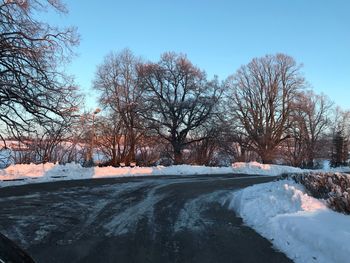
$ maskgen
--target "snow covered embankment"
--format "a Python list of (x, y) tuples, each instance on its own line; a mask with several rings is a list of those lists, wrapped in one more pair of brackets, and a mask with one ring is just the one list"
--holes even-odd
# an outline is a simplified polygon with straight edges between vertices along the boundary
[(230, 167), (212, 167), (188, 165), (177, 165), (166, 167), (162, 166), (150, 167), (136, 167), (132, 168), (128, 167), (93, 167), (87, 168), (83, 167), (79, 164), (71, 163), (65, 165), (61, 165), (52, 163), (38, 164), (22, 164), (12, 165), (4, 169), (0, 169), (0, 187), (23, 184), (36, 183), (64, 180), (70, 180), (96, 178), (110, 178), (117, 177), (167, 175), (203, 175), (226, 174), (245, 174), (271, 176), (277, 176), (283, 174), (302, 173), (308, 170), (287, 166), (261, 164), (256, 162), (244, 163), (235, 163)]
[(328, 209), (324, 202), (307, 195), (303, 186), (289, 179), (270, 183), (255, 185), (233, 193), (230, 202), (230, 208), (234, 210), (242, 218), (244, 222), (273, 243), (276, 248), (280, 250), (297, 263), (321, 262), (322, 263), (342, 263), (349, 262), (350, 246), (350, 216), (338, 213)]
[(137, 176), (172, 175), (202, 175), (225, 174), (250, 174), (272, 176), (276, 176), (285, 173), (299, 173), (304, 171), (300, 169), (292, 167), (275, 165), (265, 165), (254, 162), (249, 163), (235, 163), (230, 167), (208, 167), (202, 166), (180, 165), (166, 167), (162, 166), (150, 167), (136, 167), (132, 168), (128, 167), (95, 167), (87, 168), (83, 167), (79, 164), (72, 163), (64, 165), (50, 163), (40, 164), (22, 164), (12, 165), (6, 168), (0, 170), (0, 187), (23, 184), (55, 181), (62, 180), (71, 180), (80, 179), (118, 177)]

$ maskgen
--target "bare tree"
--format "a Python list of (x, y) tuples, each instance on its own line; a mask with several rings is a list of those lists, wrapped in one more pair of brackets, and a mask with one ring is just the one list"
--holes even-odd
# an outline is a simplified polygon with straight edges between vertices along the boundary
[(162, 154), (166, 153), (166, 143), (158, 137), (156, 136), (152, 136), (152, 134), (148, 134), (146, 133), (140, 140), (140, 141), (137, 146), (137, 155), (136, 157), (137, 163), (143, 166), (148, 166), (152, 165), (159, 164), (158, 162), (162, 156)]
[(242, 162), (253, 161), (257, 159), (257, 156), (252, 145), (252, 141), (246, 133), (235, 113), (232, 110), (231, 99), (228, 95), (229, 93), (226, 89), (226, 96), (223, 96), (220, 101), (218, 119), (220, 120), (217, 122), (216, 129), (219, 131), (215, 134), (219, 142), (219, 151), (226, 161), (226, 163), (238, 162)]
[(252, 147), (259, 155), (263, 163), (272, 163), (275, 157), (275, 151), (277, 146), (289, 137), (288, 132), (290, 127), (289, 120), (289, 116), (292, 110), (292, 104), (299, 90), (303, 88), (304, 84), (304, 79), (300, 73), (300, 65), (297, 65), (292, 57), (282, 54), (276, 54), (254, 59), (248, 64), (240, 68), (234, 75), (229, 77), (226, 82), (232, 113), (238, 121), (239, 125), (244, 131), (252, 142)]
[(299, 141), (301, 147), (295, 148), (299, 157), (304, 156), (304, 165), (310, 168), (314, 168), (314, 160), (318, 157), (328, 157), (326, 156), (322, 156), (323, 150), (322, 140), (329, 131), (331, 122), (329, 117), (332, 104), (325, 95), (318, 95), (309, 90), (308, 92), (300, 93), (297, 101), (295, 104), (295, 108), (292, 114), (293, 124), (299, 130), (298, 134), (294, 133), (296, 141)]
[(191, 138), (195, 139), (198, 138), (202, 138), (202, 140), (199, 140), (192, 143), (187, 147), (188, 152), (187, 156), (186, 161), (191, 164), (204, 165), (208, 166), (217, 164), (216, 156), (219, 151), (219, 144), (222, 137), (219, 135), (220, 131), (219, 127), (216, 122), (212, 121), (203, 126), (195, 130), (191, 134)]
[(304, 134), (305, 130), (303, 125), (302, 127), (302, 122), (296, 121), (295, 121), (291, 127), (290, 132), (290, 138), (286, 139), (281, 145), (280, 154), (284, 160), (285, 163), (292, 166), (298, 167), (302, 167), (305, 162), (306, 158), (305, 136)]
[(80, 130), (78, 125), (77, 127), (77, 116), (72, 116), (70, 119), (66, 118), (64, 123), (51, 122), (39, 127), (35, 134), (34, 132), (22, 133), (20, 140), (16, 137), (13, 138), (17, 143), (10, 142), (10, 146), (13, 156), (13, 161), (16, 163), (34, 163), (57, 162), (62, 163), (73, 162), (78, 162), (82, 161), (82, 157), (79, 136)]
[(33, 162), (45, 163), (48, 162), (64, 162), (61, 158), (65, 151), (65, 147), (61, 144), (65, 143), (66, 136), (69, 132), (71, 123), (67, 121), (64, 125), (60, 123), (60, 124), (51, 123), (51, 125), (46, 125), (42, 131), (38, 132), (36, 137), (31, 140), (27, 142), (28, 147), (34, 151), (36, 160), (33, 160)]
[(122, 127), (117, 132), (123, 131), (123, 151), (127, 153), (124, 161), (128, 164), (136, 160), (135, 156), (137, 143), (142, 135), (142, 128), (141, 121), (139, 117), (143, 102), (142, 91), (139, 85), (137, 67), (140, 62), (140, 59), (134, 56), (131, 51), (126, 49), (117, 54), (112, 53), (108, 55), (102, 65), (99, 65), (94, 83), (94, 87), (101, 92), (100, 99), (101, 106), (109, 109), (114, 118), (120, 119)]
[(182, 157), (182, 152), (185, 146), (205, 138), (191, 138), (190, 133), (201, 127), (208, 121), (216, 106), (220, 95), (220, 89), (217, 79), (211, 81), (207, 81), (205, 73), (196, 67), (183, 55), (172, 53), (164, 53), (158, 63), (150, 63), (141, 65), (139, 69), (139, 75), (144, 91), (144, 111), (141, 113), (146, 121), (147, 119), (148, 127), (155, 131), (157, 135), (171, 144), (173, 150), (174, 164), (180, 164), (183, 162)]
[(335, 167), (341, 165), (346, 165), (348, 160), (349, 155), (348, 148), (348, 144), (350, 137), (350, 111), (341, 109), (340, 107), (336, 107), (333, 112), (331, 116), (332, 120), (331, 125), (331, 133), (330, 137), (331, 137), (330, 149), (331, 153), (330, 157), (330, 161), (331, 166)]
[(344, 166), (348, 164), (349, 153), (348, 150), (348, 141), (343, 134), (342, 130), (338, 130), (340, 131), (337, 131), (333, 138), (333, 142), (331, 154), (331, 161), (330, 163), (332, 167)]
[(106, 164), (114, 166), (118, 166), (120, 162), (124, 162), (127, 154), (128, 154), (127, 149), (124, 145), (125, 132), (123, 130), (122, 120), (119, 118), (111, 115), (109, 116), (101, 116), (97, 119), (96, 126), (96, 134), (97, 136), (96, 145), (100, 151), (102, 151), (103, 155), (107, 157), (108, 161)]
[(61, 30), (37, 20), (34, 14), (46, 9), (53, 9), (62, 14), (67, 11), (61, 1), (37, 0), (15, 0), (11, 1), (1, 0), (0, 5), (0, 121), (2, 126), (7, 126), (11, 132), (17, 135), (22, 131), (29, 132), (37, 130), (36, 124), (44, 125), (48, 122), (59, 120), (64, 121), (65, 116), (69, 115), (76, 110), (77, 103), (76, 90), (71, 78), (63, 73), (62, 67), (72, 54), (71, 48), (79, 42), (75, 29), (69, 28)]
[(350, 110), (344, 110), (339, 107), (335, 107), (335, 108), (330, 116), (331, 116), (331, 133), (332, 133), (331, 137), (335, 137), (334, 136), (337, 132), (341, 131), (342, 133), (347, 139), (350, 138)]

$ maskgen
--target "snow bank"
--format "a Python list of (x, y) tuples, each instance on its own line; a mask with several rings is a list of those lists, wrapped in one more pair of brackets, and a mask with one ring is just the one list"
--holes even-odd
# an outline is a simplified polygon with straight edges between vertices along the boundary
[(318, 262), (323, 263), (338, 262), (336, 263), (349, 262), (350, 246), (350, 217), (343, 214), (337, 213), (327, 208), (324, 202), (307, 195), (303, 186), (298, 184), (291, 180), (284, 180), (275, 182), (256, 185), (249, 187), (234, 193), (230, 200), (230, 208), (235, 210), (238, 215), (243, 218), (244, 222), (273, 243), (275, 247), (283, 252), (297, 263)]
[(247, 174), (271, 176), (277, 176), (286, 173), (301, 173), (307, 171), (299, 168), (277, 165), (267, 165), (254, 162), (248, 163), (235, 163), (230, 167), (214, 167), (183, 165), (179, 165), (166, 167), (162, 166), (150, 167), (121, 167), (117, 168), (113, 167), (97, 167), (85, 168), (78, 164), (72, 163), (64, 165), (60, 165), (51, 163), (39, 164), (22, 164), (12, 165), (5, 169), (0, 169), (0, 187), (22, 184), (54, 181), (61, 180), (86, 179), (93, 178), (121, 177), (132, 176), (167, 175), (203, 175), (226, 174)]
[(250, 174), (256, 174), (267, 175), (276, 176), (287, 173), (301, 173), (306, 171), (304, 169), (288, 166), (279, 165), (265, 164), (261, 164), (257, 162), (251, 162), (247, 163), (243, 162), (237, 162), (232, 164), (232, 167), (235, 172), (240, 173), (247, 173), (248, 170)]
[(0, 187), (23, 184), (45, 182), (61, 180), (87, 179), (92, 178), (124, 177), (131, 176), (182, 175), (195, 175), (224, 174), (234, 173), (232, 167), (211, 167), (199, 166), (181, 165), (165, 167), (161, 166), (153, 167), (118, 167), (93, 167), (87, 168), (83, 167), (79, 164), (72, 163), (64, 165), (60, 165), (51, 163), (47, 163), (43, 164), (22, 164), (12, 165), (4, 169), (0, 169)]

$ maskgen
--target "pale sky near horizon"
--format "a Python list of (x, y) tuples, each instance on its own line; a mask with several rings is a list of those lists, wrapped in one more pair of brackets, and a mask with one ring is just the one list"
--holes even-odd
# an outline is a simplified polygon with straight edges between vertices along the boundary
[(97, 105), (94, 98), (95, 94), (90, 92), (97, 65), (101, 64), (105, 56), (111, 51), (117, 52), (127, 47), (147, 60), (157, 61), (162, 52), (173, 51), (185, 53), (193, 63), (207, 72), (210, 79), (215, 73), (222, 80), (237, 70), (240, 65), (249, 63), (252, 58), (282, 52), (294, 57), (298, 63), (303, 63), (302, 73), (317, 93), (324, 93), (344, 109), (350, 109), (350, 1), (344, 0), (307, 0), (243, 0), (239, 1), (231, 0), (151, 0), (147, 1), (137, 0), (120, 1), (116, 0), (98, 1), (94, 0), (84, 1), (80, 0), (72, 1), (65, 0), (70, 13), (64, 16), (44, 15), (43, 18), (56, 25), (69, 25), (76, 26), (81, 36), (80, 46), (76, 50), (78, 55), (68, 68), (68, 73), (76, 76), (76, 81), (88, 96), (88, 107), (93, 108)]

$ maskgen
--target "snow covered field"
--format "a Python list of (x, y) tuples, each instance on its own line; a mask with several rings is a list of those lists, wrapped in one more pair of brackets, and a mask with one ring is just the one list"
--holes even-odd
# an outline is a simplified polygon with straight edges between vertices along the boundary
[(230, 202), (230, 208), (234, 210), (242, 218), (244, 222), (273, 243), (276, 248), (280, 250), (297, 263), (307, 263), (311, 262), (330, 263), (342, 263), (349, 262), (350, 246), (350, 216), (341, 214), (328, 209), (322, 201), (314, 198), (307, 195), (303, 186), (291, 180), (284, 180), (275, 182), (255, 185), (233, 193)]
[[(86, 168), (78, 164), (73, 163), (62, 165), (52, 163), (40, 164), (22, 164), (12, 165), (4, 169), (0, 169), (0, 187), (15, 185), (46, 182), (64, 180), (70, 180), (96, 178), (120, 177), (135, 176), (170, 175), (199, 175), (222, 174), (249, 174), (271, 176), (277, 176), (286, 173), (301, 173), (307, 171), (299, 168), (277, 165), (266, 165), (255, 162), (249, 163), (235, 163), (230, 167), (209, 167), (201, 166), (181, 165), (165, 167), (164, 166), (148, 167), (122, 167), (118, 168), (112, 167), (96, 167)], [(335, 171), (342, 171), (343, 169)]]

